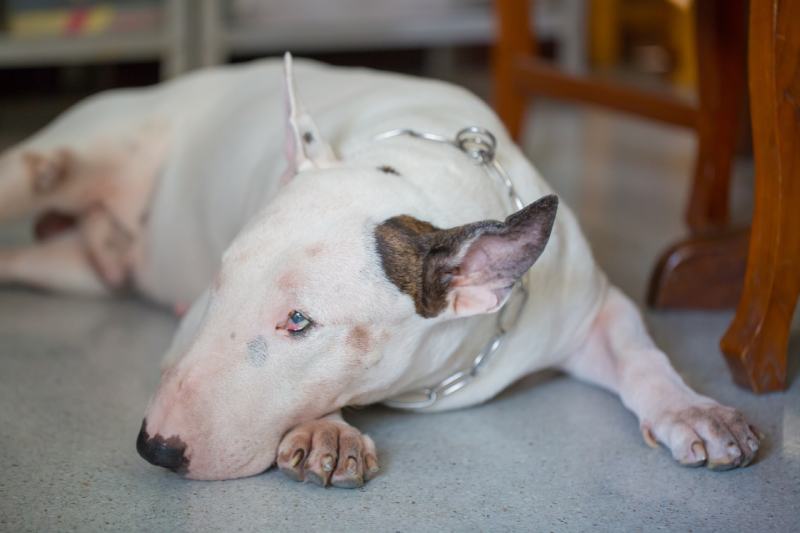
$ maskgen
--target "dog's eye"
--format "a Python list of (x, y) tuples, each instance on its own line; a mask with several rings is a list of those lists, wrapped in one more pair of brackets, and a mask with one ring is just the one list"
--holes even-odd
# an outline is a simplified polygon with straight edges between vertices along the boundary
[(290, 312), (286, 325), (286, 330), (292, 335), (296, 335), (305, 331), (311, 327), (313, 323), (312, 320), (299, 311), (295, 310)]

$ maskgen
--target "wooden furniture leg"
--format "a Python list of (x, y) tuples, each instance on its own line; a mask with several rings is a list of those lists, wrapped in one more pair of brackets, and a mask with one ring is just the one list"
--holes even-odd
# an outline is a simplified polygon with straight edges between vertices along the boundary
[(530, 23), (530, 13), (533, 8), (531, 0), (495, 0), (497, 42), (493, 50), (493, 92), (494, 108), (514, 139), (519, 140), (528, 99), (523, 91), (517, 86), (515, 76), (516, 64), (519, 58), (533, 56), (536, 52), (536, 44), (534, 32)]
[(787, 384), (787, 347), (790, 324), (800, 289), (800, 155), (800, 33), (797, 26), (800, 15), (800, 3), (795, 0), (752, 0), (750, 9), (749, 70), (753, 132), (756, 170), (754, 215), (744, 290), (735, 318), (721, 341), (721, 346), (736, 381), (756, 392), (782, 390)]
[(697, 60), (697, 35), (695, 29), (695, 5), (691, 3), (684, 5), (679, 2), (673, 2), (670, 19), (670, 41), (677, 57), (676, 69), (671, 73), (671, 79), (674, 84), (686, 88), (696, 88), (698, 75)]
[(736, 305), (740, 295), (747, 257), (749, 231), (745, 229), (716, 232), (712, 235), (690, 237), (673, 245), (662, 254), (654, 270), (654, 274), (651, 279), (646, 299), (648, 306), (664, 309), (728, 309)]
[(728, 229), (731, 171), (738, 138), (740, 113), (746, 92), (745, 75), (746, 53), (746, 0), (703, 0), (695, 3), (696, 39), (698, 58), (698, 94), (699, 104), (697, 114), (698, 150), (694, 177), (686, 216), (692, 234), (689, 238), (673, 245), (662, 254), (652, 275), (647, 300), (650, 306), (658, 308), (678, 308), (711, 309), (734, 307), (739, 300), (744, 276), (748, 235), (746, 231)]
[(620, 0), (591, 0), (589, 21), (591, 46), (589, 52), (591, 56), (593, 66), (601, 71), (608, 70), (617, 66), (620, 60), (622, 39), (620, 34), (619, 11)]
[(738, 138), (740, 111), (743, 105), (745, 92), (746, 32), (746, 0), (705, 0), (695, 3), (696, 27), (696, 45), (698, 57), (698, 152), (694, 177), (686, 220), (694, 234), (725, 227), (728, 223), (729, 191), (732, 164)]
[(494, 91), (495, 109), (514, 137), (519, 138), (527, 95), (545, 96), (562, 100), (593, 104), (667, 123), (692, 128), (696, 128), (697, 116), (695, 106), (677, 97), (659, 92), (637, 89), (626, 84), (614, 83), (597, 76), (577, 76), (566, 74), (536, 56), (535, 35), (530, 23), (531, 0), (495, 0), (495, 11), (498, 24), (498, 37), (494, 52)]

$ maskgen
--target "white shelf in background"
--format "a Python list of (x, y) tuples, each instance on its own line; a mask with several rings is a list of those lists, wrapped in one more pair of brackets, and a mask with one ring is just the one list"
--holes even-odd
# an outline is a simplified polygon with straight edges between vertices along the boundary
[(0, 33), (0, 67), (29, 67), (53, 65), (66, 65), (123, 61), (150, 60), (161, 61), (162, 77), (172, 77), (189, 69), (187, 31), (188, 0), (163, 0), (164, 15), (162, 27), (149, 31), (125, 33), (112, 33), (90, 36), (39, 38), (19, 38)]
[(297, 51), (336, 51), (371, 48), (389, 49), (444, 45), (487, 44), (493, 39), (494, 21), (483, 11), (461, 12), (455, 16), (412, 20), (380, 20), (322, 23), (317, 21), (308, 23), (297, 21), (283, 21), (279, 24), (258, 27), (239, 25), (232, 25), (225, 29), (223, 43), (231, 53), (248, 53), (289, 49)]
[(38, 66), (43, 65), (106, 62), (121, 60), (155, 59), (159, 58), (166, 44), (166, 40), (160, 32), (146, 32), (148, 33), (115, 34), (69, 38), (17, 38), (0, 35), (0, 66)]
[[(443, 4), (446, 8), (434, 9), (428, 17), (392, 14), (394, 10), (382, 18), (376, 4), (360, 15), (355, 9), (349, 17), (339, 13), (327, 20), (312, 10), (305, 20), (296, 11), (271, 19), (267, 16), (254, 17), (246, 23), (236, 21), (227, 10), (225, 0), (199, 0), (202, 38), (199, 43), (201, 64), (207, 66), (226, 62), (232, 54), (254, 55), (281, 52), (288, 50), (299, 53), (373, 49), (432, 48), (476, 44), (490, 44), (494, 41), (496, 28), (491, 2), (451, 1)], [(580, 70), (583, 61), (585, 5), (587, 0), (551, 0), (547, 2), (536, 2), (536, 16), (537, 32), (540, 37), (555, 37), (561, 46), (559, 62), (570, 70)], [(357, 2), (345, 3), (352, 8)]]

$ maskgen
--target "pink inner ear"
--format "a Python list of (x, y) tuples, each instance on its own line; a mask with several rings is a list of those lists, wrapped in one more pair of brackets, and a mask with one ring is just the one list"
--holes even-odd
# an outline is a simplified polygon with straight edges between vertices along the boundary
[(508, 274), (508, 268), (504, 263), (509, 261), (518, 245), (518, 243), (493, 236), (483, 236), (472, 243), (459, 266), (460, 281), (454, 281), (454, 286), (463, 285), (489, 284), (489, 288), (497, 288), (499, 280), (501, 286), (513, 283), (513, 279)]
[(487, 250), (483, 248), (482, 243), (476, 241), (468, 250), (461, 262), (459, 269), (460, 277), (464, 278), (462, 284), (468, 284), (478, 274), (490, 268), (491, 260)]
[(521, 268), (519, 264), (525, 258), (519, 254), (520, 242), (492, 235), (480, 237), (470, 244), (467, 252), (462, 259), (450, 283), (453, 294), (453, 310), (459, 317), (496, 311), (508, 295), (517, 278), (516, 274)]
[(456, 314), (462, 316), (468, 316), (483, 313), (492, 310), (500, 304), (497, 295), (493, 292), (482, 287), (473, 287), (467, 286), (457, 288), (454, 292), (453, 309)]

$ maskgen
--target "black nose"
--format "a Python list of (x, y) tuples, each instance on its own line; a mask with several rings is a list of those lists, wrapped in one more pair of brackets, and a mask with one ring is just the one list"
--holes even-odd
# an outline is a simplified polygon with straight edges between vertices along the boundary
[(151, 437), (146, 430), (146, 420), (144, 420), (138, 436), (136, 445), (138, 453), (146, 460), (152, 464), (166, 468), (178, 472), (183, 472), (187, 469), (189, 461), (184, 454), (186, 446), (176, 435), (166, 439), (157, 434)]

